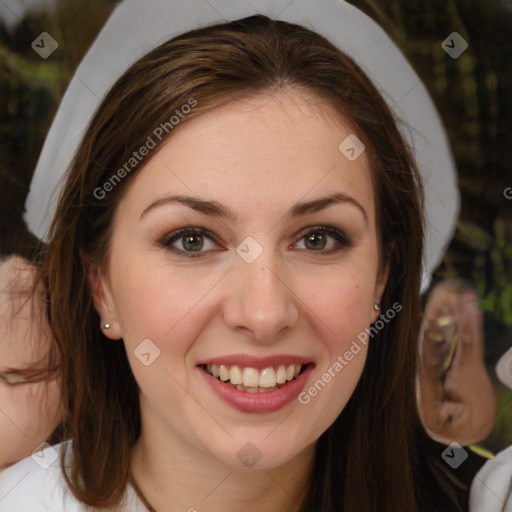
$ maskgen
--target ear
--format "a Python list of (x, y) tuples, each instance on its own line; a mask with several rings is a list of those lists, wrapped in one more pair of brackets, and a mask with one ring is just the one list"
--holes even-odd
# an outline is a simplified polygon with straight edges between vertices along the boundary
[[(374, 297), (374, 304), (381, 304), (381, 300), (388, 280), (390, 269), (390, 258), (387, 257), (385, 267), (378, 272), (376, 283)], [(372, 304), (371, 317), (371, 323), (376, 322), (380, 315), (381, 315), (382, 311), (374, 309)]]
[[(88, 266), (87, 277), (95, 309), (100, 317), (100, 328), (104, 335), (109, 338), (115, 340), (122, 338), (121, 326), (117, 320), (117, 314), (111, 290), (111, 286), (107, 275), (99, 266), (90, 262)], [(104, 327), (105, 324), (110, 324), (110, 328), (106, 329)]]

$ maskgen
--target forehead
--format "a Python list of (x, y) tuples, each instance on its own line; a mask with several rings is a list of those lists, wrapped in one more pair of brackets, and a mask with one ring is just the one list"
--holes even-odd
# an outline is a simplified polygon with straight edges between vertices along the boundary
[(229, 205), (239, 205), (233, 209), (244, 211), (244, 206), (252, 208), (261, 206), (277, 208), (281, 205), (340, 191), (354, 196), (368, 208), (368, 213), (373, 216), (373, 190), (370, 170), (365, 152), (351, 162), (341, 150), (339, 145), (355, 136), (353, 128), (326, 103), (317, 97), (289, 90), (236, 101), (209, 111), (179, 125), (167, 141), (141, 170), (132, 184), (125, 199), (140, 209), (143, 204), (170, 193), (186, 192), (215, 199)]

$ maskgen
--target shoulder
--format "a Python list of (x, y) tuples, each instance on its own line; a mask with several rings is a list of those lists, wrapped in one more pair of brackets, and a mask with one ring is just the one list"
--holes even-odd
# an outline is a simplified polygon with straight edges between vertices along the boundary
[[(69, 466), (72, 453), (72, 441), (66, 441), (56, 445), (47, 447), (5, 469), (0, 472), (0, 512), (98, 512), (98, 509), (87, 506), (75, 498), (71, 492), (64, 477), (60, 462), (61, 453), (65, 450), (65, 467)], [(137, 496), (132, 486), (128, 484), (125, 495), (119, 508), (115, 508), (115, 512), (148, 512)]]
[(0, 472), (0, 512), (41, 512), (45, 511), (58, 512), (81, 512), (85, 510), (80, 502), (75, 499), (69, 490), (62, 473), (60, 465), (60, 453), (70, 442), (69, 441), (53, 446), (47, 446), (44, 450), (37, 452)]
[(471, 485), (470, 494), (470, 512), (499, 512), (505, 509), (507, 502), (512, 504), (512, 497), (509, 497), (512, 487), (512, 445), (498, 454), (494, 459), (487, 461), (476, 475)]

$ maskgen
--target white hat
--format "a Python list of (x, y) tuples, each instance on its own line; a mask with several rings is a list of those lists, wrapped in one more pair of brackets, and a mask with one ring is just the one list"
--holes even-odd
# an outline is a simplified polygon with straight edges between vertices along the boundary
[(456, 172), (453, 159), (442, 123), (427, 90), (399, 49), (374, 21), (356, 8), (341, 0), (260, 0), (254, 3), (231, 0), (189, 0), (180, 2), (169, 0), (124, 0), (115, 9), (77, 69), (62, 100), (45, 142), (35, 170), (26, 204), (25, 219), (30, 230), (42, 240), (47, 240), (47, 233), (56, 205), (62, 177), (72, 158), (98, 104), (120, 75), (134, 62), (160, 44), (179, 34), (204, 25), (233, 20), (260, 13), (272, 18), (303, 25), (321, 34), (355, 60), (373, 81), (389, 105), (404, 122), (399, 129), (413, 149), (419, 169), (424, 180), (427, 222), (422, 291), (428, 288), (432, 273), (437, 267), (453, 234), (459, 209), (459, 195), (456, 183)]

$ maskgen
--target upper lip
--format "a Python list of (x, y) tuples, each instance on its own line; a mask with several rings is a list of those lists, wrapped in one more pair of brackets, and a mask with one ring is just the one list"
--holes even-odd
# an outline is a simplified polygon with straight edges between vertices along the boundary
[(220, 365), (251, 367), (257, 369), (261, 369), (283, 365), (298, 364), (302, 364), (304, 365), (312, 362), (311, 358), (294, 355), (282, 354), (265, 356), (265, 357), (254, 356), (246, 354), (232, 354), (203, 360), (198, 362), (197, 365), (215, 364)]

